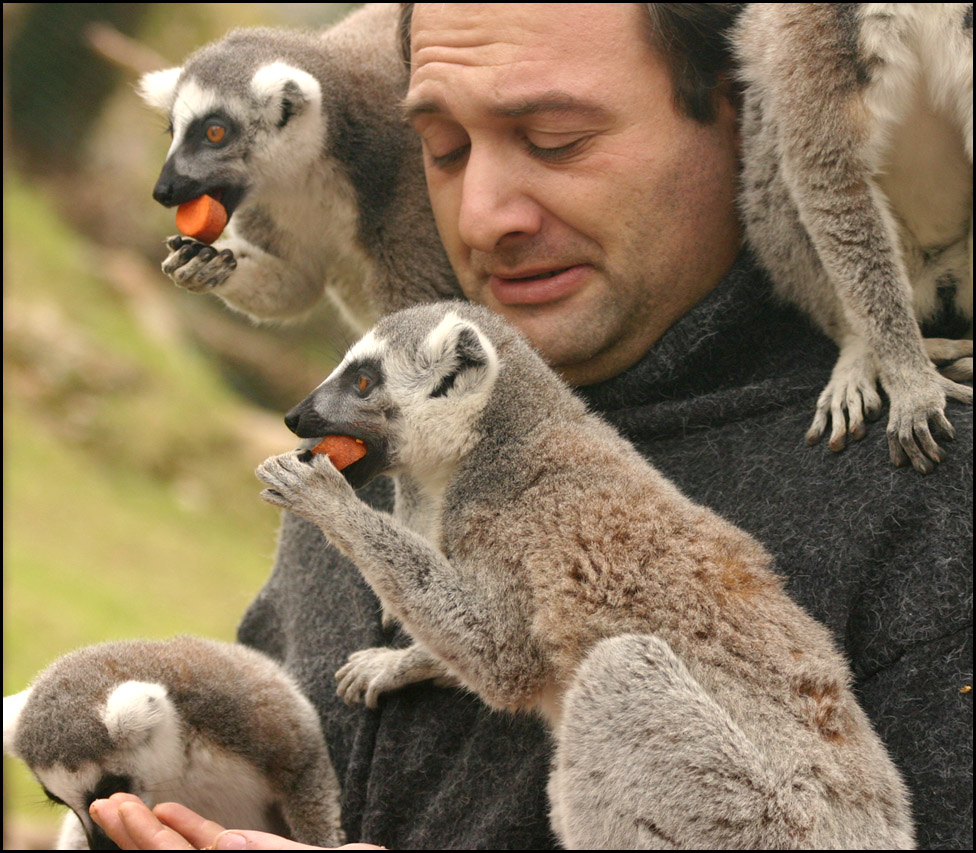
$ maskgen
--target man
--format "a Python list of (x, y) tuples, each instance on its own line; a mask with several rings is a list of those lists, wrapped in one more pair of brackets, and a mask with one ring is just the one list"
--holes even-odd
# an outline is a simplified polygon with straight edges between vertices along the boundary
[[(735, 116), (721, 31), (732, 19), (727, 7), (673, 6), (603, 5), (478, 7), (428, 4), (407, 12), (413, 66), (405, 114), (423, 139), (426, 173), (438, 227), (466, 296), (508, 316), (587, 400), (686, 492), (751, 532), (771, 550), (794, 598), (834, 631), (852, 663), (860, 698), (912, 789), (920, 846), (971, 846), (971, 694), (960, 691), (971, 682), (972, 410), (953, 405), (950, 416), (958, 432), (948, 460), (930, 478), (890, 467), (881, 428), (840, 456), (802, 446), (802, 435), (837, 351), (798, 314), (770, 300), (767, 285), (740, 248), (735, 209)], [(545, 792), (550, 745), (538, 721), (491, 713), (473, 696), (423, 683), (384, 697), (377, 711), (343, 707), (334, 694), (333, 673), (355, 649), (407, 642), (401, 631), (382, 628), (376, 601), (356, 570), (327, 547), (317, 528), (286, 515), (274, 574), (241, 623), (240, 638), (286, 661), (321, 710), (344, 794), (343, 813), (348, 836), (392, 847), (542, 847), (552, 845)], [(174, 846), (171, 825), (200, 847), (220, 830), (169, 805), (153, 814), (119, 794), (93, 808), (105, 828), (128, 846)], [(389, 486), (378, 481), (363, 493), (374, 504), (389, 505)]]

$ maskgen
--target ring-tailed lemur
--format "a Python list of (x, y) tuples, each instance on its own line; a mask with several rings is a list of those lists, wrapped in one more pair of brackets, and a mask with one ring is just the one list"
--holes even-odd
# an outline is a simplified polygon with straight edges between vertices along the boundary
[[(929, 473), (944, 456), (931, 432), (950, 438), (955, 433), (944, 412), (948, 397), (972, 404), (972, 389), (951, 380), (972, 380), (973, 4), (755, 4), (744, 12), (734, 39), (745, 85), (742, 137), (744, 163), (741, 198), (747, 236), (780, 293), (806, 310), (840, 346), (840, 357), (819, 402), (806, 440), (816, 443), (830, 425), (830, 448), (838, 450), (865, 433), (865, 421), (881, 414), (878, 380), (890, 398), (888, 440), (892, 462)], [(917, 326), (947, 313), (957, 313), (960, 340), (923, 339)]]
[(376, 4), (356, 12), (322, 35), (270, 29), (239, 30), (191, 55), (182, 67), (147, 74), (139, 83), (143, 100), (168, 117), (174, 139), (153, 194), (158, 202), (173, 207), (206, 193), (218, 199), (231, 217), (223, 236), (212, 247), (187, 237), (171, 237), (163, 271), (190, 291), (215, 293), (233, 307), (260, 319), (294, 316), (313, 306), (326, 288), (360, 332), (385, 312), (416, 303), (461, 295), (437, 234), (425, 185), (419, 142), (400, 117), (399, 102), (406, 90), (409, 75), (396, 46), (397, 4)]
[(3, 699), (3, 748), (29, 765), (50, 799), (69, 807), (57, 849), (115, 849), (110, 840), (87, 814), (93, 800), (123, 791), (138, 795), (150, 806), (163, 801), (176, 801), (228, 827), (284, 833), (300, 841), (333, 846), (343, 843), (338, 785), (315, 709), (276, 662), (247, 647), (190, 637), (180, 637), (167, 641), (131, 641), (100, 644), (69, 653), (45, 669), (26, 690)]
[[(357, 567), (383, 603), (416, 640), (407, 650), (371, 649), (355, 653), (336, 675), (343, 698), (375, 705), (379, 694), (431, 676), (455, 679), (497, 709), (538, 711), (552, 728), (557, 748), (549, 788), (554, 829), (567, 847), (909, 847), (914, 839), (905, 786), (849, 687), (851, 674), (826, 630), (787, 597), (766, 553), (749, 535), (686, 498), (609, 425), (591, 413), (518, 334), (483, 307), (451, 303), (410, 309), (385, 317), (354, 347), (327, 380), (287, 415), (286, 422), (304, 441), (301, 450), (268, 459), (258, 469), (266, 500), (311, 520)], [(312, 446), (327, 434), (349, 435), (366, 443), (366, 456), (340, 472)], [(378, 512), (358, 499), (353, 489), (381, 471), (396, 482), (395, 513)]]

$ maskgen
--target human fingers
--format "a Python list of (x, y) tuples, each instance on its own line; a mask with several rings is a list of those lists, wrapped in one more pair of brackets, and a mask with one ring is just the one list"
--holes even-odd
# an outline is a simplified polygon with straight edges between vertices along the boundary
[(212, 850), (269, 850), (292, 849), (326, 849), (300, 843), (274, 834), (256, 831), (240, 830), (227, 830), (216, 837)]
[(116, 793), (107, 799), (94, 801), (89, 809), (92, 818), (121, 849), (161, 849), (165, 850), (184, 849), (194, 849), (192, 845), (178, 833), (162, 824), (140, 799), (130, 794)]
[[(328, 849), (303, 844), (272, 834), (257, 831), (235, 830), (228, 830), (219, 835), (215, 840), (213, 850), (271, 850), (294, 849)], [(347, 850), (383, 850), (387, 848), (364, 843), (350, 843), (334, 849)]]
[(130, 802), (141, 804), (141, 800), (134, 795), (126, 793), (116, 793), (106, 799), (95, 799), (89, 807), (89, 813), (96, 826), (117, 845), (122, 849), (136, 849), (119, 814), (119, 805), (125, 802)]
[(175, 802), (167, 802), (156, 805), (152, 811), (159, 821), (177, 833), (198, 849), (212, 848), (217, 837), (225, 831), (225, 827), (213, 821), (207, 819), (183, 805)]
[(131, 849), (156, 850), (169, 850), (196, 849), (193, 845), (179, 833), (164, 824), (142, 803), (124, 802), (119, 805), (118, 812), (127, 833), (134, 845)]

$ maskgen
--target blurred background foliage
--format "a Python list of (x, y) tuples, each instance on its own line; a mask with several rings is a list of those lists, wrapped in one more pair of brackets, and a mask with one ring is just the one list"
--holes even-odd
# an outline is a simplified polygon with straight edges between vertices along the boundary
[[(295, 446), (280, 416), (325, 376), (352, 337), (325, 304), (299, 324), (257, 327), (213, 298), (180, 292), (159, 270), (166, 236), (175, 232), (173, 213), (153, 203), (150, 193), (169, 143), (164, 120), (145, 109), (133, 88), (142, 72), (179, 64), (190, 51), (237, 26), (276, 25), (321, 29), (358, 4), (170, 4), (8, 3), (3, 6), (4, 86), (3, 110), (4, 694), (18, 692), (53, 658), (79, 646), (112, 639), (192, 633), (231, 641), (238, 619), (267, 576), (273, 557), (279, 515), (259, 499), (253, 468), (267, 456)], [(61, 818), (20, 763), (4, 758), (4, 846), (48, 848)]]

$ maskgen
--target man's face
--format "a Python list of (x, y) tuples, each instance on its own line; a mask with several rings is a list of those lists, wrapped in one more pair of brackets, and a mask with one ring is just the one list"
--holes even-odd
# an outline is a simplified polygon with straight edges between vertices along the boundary
[(645, 9), (638, 4), (417, 4), (412, 23), (412, 73), (406, 111), (422, 139), (428, 185), (438, 229), (466, 297), (506, 316), (571, 383), (583, 385), (610, 377), (637, 361), (670, 325), (714, 287), (732, 263), (740, 242), (734, 202), (736, 163), (734, 111), (723, 99), (714, 125), (702, 125), (676, 111), (668, 69), (647, 42)]

